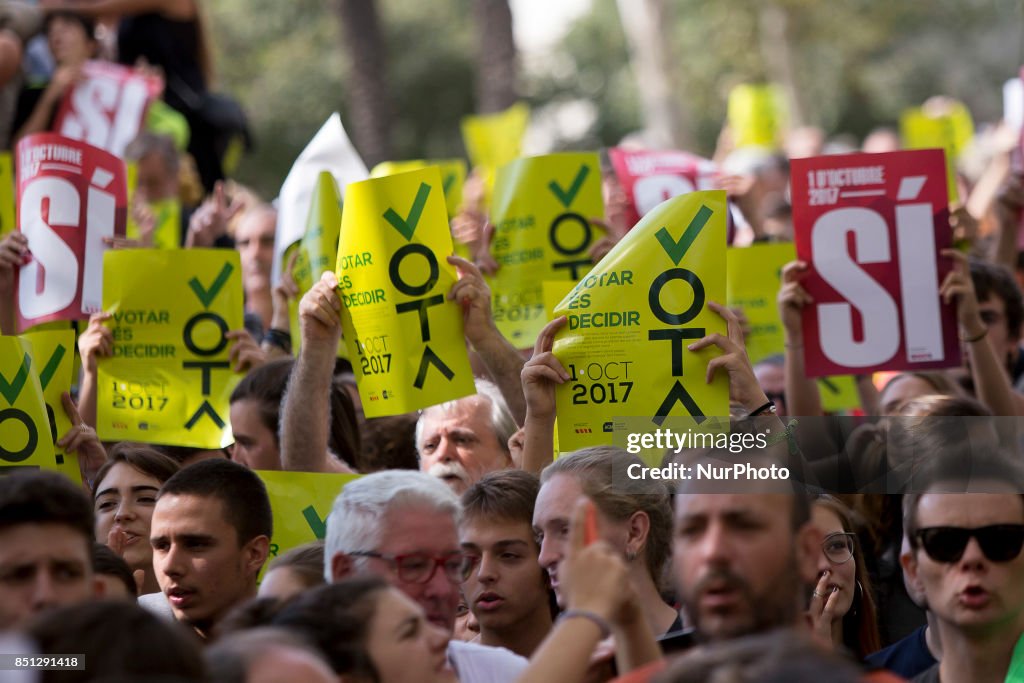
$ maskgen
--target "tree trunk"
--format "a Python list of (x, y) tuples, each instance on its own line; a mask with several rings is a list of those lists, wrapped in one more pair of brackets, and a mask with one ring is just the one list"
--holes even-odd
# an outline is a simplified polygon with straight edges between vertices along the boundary
[(496, 113), (505, 110), (518, 100), (517, 79), (517, 52), (513, 32), (511, 11), (507, 0), (473, 0), (472, 4), (474, 21), (477, 27), (477, 68), (476, 91), (477, 111), (482, 114)]
[(683, 112), (675, 97), (675, 93), (680, 91), (680, 85), (677, 80), (668, 32), (671, 24), (665, 0), (617, 0), (620, 18), (631, 54), (631, 60), (641, 101), (646, 141), (653, 147), (685, 149), (689, 143)]
[(375, 0), (335, 0), (334, 4), (341, 26), (343, 38), (350, 63), (347, 87), (350, 123), (353, 140), (368, 168), (392, 158), (391, 133), (393, 113), (386, 72), (386, 50), (380, 27)]
[(765, 2), (761, 7), (759, 17), (760, 48), (762, 57), (769, 72), (768, 79), (781, 85), (789, 111), (789, 127), (794, 128), (805, 125), (808, 120), (807, 114), (796, 79), (789, 45), (788, 28), (789, 19), (786, 9), (773, 2)]

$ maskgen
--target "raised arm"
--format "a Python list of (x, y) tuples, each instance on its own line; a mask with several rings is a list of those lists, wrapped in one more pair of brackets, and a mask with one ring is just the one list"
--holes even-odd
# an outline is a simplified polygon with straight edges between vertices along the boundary
[(282, 403), (280, 444), (283, 469), (292, 471), (323, 472), (336, 471), (328, 452), (330, 417), (329, 400), (337, 347), (341, 334), (341, 302), (337, 294), (337, 279), (333, 272), (326, 272), (304, 296), (299, 305), (299, 317), (302, 345), (291, 374), (287, 391)]
[(569, 379), (570, 375), (552, 352), (555, 334), (567, 321), (564, 315), (548, 323), (538, 336), (532, 357), (523, 367), (521, 375), (522, 386), (526, 402), (526, 417), (524, 425), (522, 469), (537, 475), (554, 459), (553, 443), (556, 411), (555, 402), (555, 387)]
[(943, 256), (953, 259), (955, 268), (947, 275), (940, 289), (940, 295), (946, 303), (956, 299), (958, 321), (961, 338), (964, 342), (977, 397), (997, 416), (1024, 415), (1024, 397), (1013, 392), (1009, 378), (989, 340), (987, 328), (981, 318), (976, 294), (970, 272), (968, 257), (956, 249), (947, 249), (942, 251)]
[(801, 416), (819, 416), (824, 414), (819, 390), (816, 381), (807, 377), (804, 360), (802, 325), (802, 307), (814, 301), (800, 283), (807, 271), (808, 265), (801, 261), (794, 261), (785, 265), (782, 272), (782, 285), (778, 295), (777, 302), (784, 331), (785, 361), (784, 366), (786, 404), (790, 415)]
[(452, 255), (448, 257), (448, 262), (457, 267), (460, 277), (449, 292), (448, 298), (459, 303), (463, 308), (465, 336), (473, 348), (483, 361), (502, 394), (516, 422), (522, 425), (526, 415), (526, 405), (520, 380), (524, 361), (514, 346), (504, 338), (494, 323), (491, 311), (491, 292), (478, 267), (464, 258)]
[(29, 256), (27, 239), (24, 234), (15, 231), (7, 234), (0, 242), (0, 334), (13, 335), (17, 333), (16, 326), (16, 308), (14, 282), (16, 272), (25, 262)]
[(97, 423), (97, 387), (98, 365), (100, 359), (112, 357), (114, 339), (112, 330), (103, 323), (111, 318), (110, 313), (100, 312), (92, 315), (85, 331), (79, 336), (78, 343), (79, 354), (82, 360), (82, 374), (79, 391), (79, 401), (78, 410), (86, 425), (95, 428)]
[[(582, 500), (576, 507), (570, 527), (570, 541), (567, 555), (559, 566), (559, 576), (564, 588), (568, 608), (533, 656), (527, 669), (520, 676), (517, 682), (550, 681), (573, 683), (583, 681), (588, 671), (591, 655), (600, 641), (612, 633), (629, 640), (628, 647), (637, 660), (630, 657), (630, 666), (645, 663), (658, 649), (648, 629), (647, 635), (634, 636), (621, 630), (621, 616), (630, 612), (630, 604), (637, 599), (628, 581), (628, 570), (622, 557), (603, 541), (597, 541), (585, 546), (584, 532), (586, 509), (594, 504)], [(642, 617), (638, 622), (647, 623)]]

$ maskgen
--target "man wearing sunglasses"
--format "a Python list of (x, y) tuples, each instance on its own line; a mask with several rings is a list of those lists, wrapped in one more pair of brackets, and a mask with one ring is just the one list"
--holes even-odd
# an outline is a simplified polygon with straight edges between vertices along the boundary
[[(379, 575), (420, 605), (429, 621), (453, 634), (460, 595), (459, 588), (467, 569), (467, 558), (461, 549), (457, 530), (461, 515), (460, 503), (453, 491), (440, 480), (425, 473), (403, 470), (387, 470), (362, 477), (346, 485), (336, 499), (327, 521), (325, 545), (325, 576), (329, 583), (360, 575)], [(527, 665), (527, 660), (504, 649), (454, 641), (449, 642), (448, 655), (462, 683), (512, 683)]]
[(904, 499), (904, 523), (912, 550), (901, 558), (908, 578), (923, 590), (942, 644), (941, 662), (916, 677), (913, 681), (953, 683), (1003, 683), (1015, 648), (1024, 628), (1024, 558), (1020, 555), (1024, 544), (1024, 498), (1018, 476), (1000, 480), (994, 479), (974, 486), (992, 493), (939, 493), (950, 488), (932, 484), (922, 493), (907, 494)]

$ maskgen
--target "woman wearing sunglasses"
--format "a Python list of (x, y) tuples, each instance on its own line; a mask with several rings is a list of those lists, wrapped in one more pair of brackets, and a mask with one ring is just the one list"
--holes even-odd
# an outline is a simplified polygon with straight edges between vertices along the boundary
[(842, 502), (828, 495), (821, 495), (815, 499), (812, 508), (812, 520), (825, 535), (818, 567), (819, 578), (811, 598), (809, 612), (813, 628), (821, 638), (851, 651), (860, 659), (880, 648), (880, 639), (876, 619), (876, 612), (865, 561), (851, 523), (851, 512)]

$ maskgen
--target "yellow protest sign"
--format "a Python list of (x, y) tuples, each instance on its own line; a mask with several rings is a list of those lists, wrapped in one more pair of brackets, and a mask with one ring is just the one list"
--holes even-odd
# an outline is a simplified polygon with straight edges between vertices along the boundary
[(905, 109), (901, 115), (900, 131), (904, 147), (908, 149), (921, 149), (940, 148), (944, 150), (946, 159), (949, 199), (951, 205), (958, 203), (958, 191), (956, 179), (956, 164), (960, 156), (970, 143), (974, 135), (973, 121), (970, 113), (964, 104), (958, 101), (945, 98), (937, 101), (935, 106)]
[(126, 237), (133, 239), (138, 239), (140, 234), (140, 229), (134, 218), (134, 213), (132, 209), (135, 199), (138, 183), (138, 164), (134, 161), (125, 161), (125, 174), (128, 201), (127, 205), (128, 207), (126, 225)]
[(720, 371), (709, 386), (705, 380), (707, 362), (721, 353), (714, 347), (691, 353), (686, 345), (714, 332), (726, 334), (726, 322), (706, 305), (708, 301), (725, 301), (726, 198), (723, 191), (689, 193), (670, 199), (649, 212), (560, 303), (554, 313), (568, 316), (568, 323), (556, 337), (554, 352), (571, 376), (569, 381), (555, 388), (560, 447), (564, 452), (613, 442), (613, 433), (624, 424), (623, 418), (642, 418), (645, 430), (660, 429), (667, 416), (728, 416), (728, 378)]
[(486, 191), (485, 204), (488, 203), (495, 184), (496, 173), (499, 168), (519, 157), (522, 152), (522, 143), (529, 121), (529, 108), (525, 103), (519, 102), (502, 112), (485, 115), (473, 115), (464, 117), (461, 122), (462, 135), (467, 154), (473, 167), (483, 173)]
[(15, 176), (10, 152), (0, 152), (0, 237), (16, 228), (15, 210)]
[[(796, 259), (795, 246), (791, 243), (772, 244), (757, 244), (747, 247), (727, 249), (727, 306), (741, 309), (747, 320), (748, 332), (745, 339), (747, 355), (754, 366), (768, 357), (784, 353), (784, 333), (775, 298), (781, 286), (781, 270), (785, 264)], [(859, 398), (852, 376), (819, 378), (818, 384), (823, 406), (826, 411), (834, 412), (859, 406)]]
[(370, 174), (371, 178), (383, 177), (420, 169), (430, 166), (436, 166), (440, 169), (447, 210), (449, 218), (454, 217), (458, 211), (462, 201), (462, 190), (467, 174), (466, 162), (461, 159), (444, 159), (442, 160), (425, 160), (391, 161), (382, 162), (373, 168)]
[(65, 329), (25, 333), (20, 337), (29, 343), (33, 371), (38, 375), (42, 391), (50, 429), (51, 440), (54, 444), (54, 468), (64, 474), (77, 483), (82, 483), (77, 455), (66, 453), (56, 445), (56, 441), (68, 432), (72, 425), (63, 408), (62, 394), (71, 390), (73, 378), (75, 351), (75, 331), (65, 325)]
[(490, 218), (496, 228), (491, 251), (499, 266), (498, 272), (490, 281), (493, 316), (498, 329), (518, 348), (531, 348), (544, 325), (542, 283), (546, 281), (578, 281), (593, 265), (588, 251), (603, 233), (589, 222), (591, 218), (604, 216), (599, 161), (596, 153), (563, 153), (516, 160), (499, 169)]
[(774, 149), (779, 147), (786, 123), (787, 109), (784, 96), (780, 88), (774, 84), (741, 84), (734, 87), (728, 96), (727, 115), (735, 149), (754, 146)]
[(747, 320), (749, 331), (745, 339), (748, 358), (755, 364), (764, 358), (784, 352), (784, 334), (777, 307), (776, 298), (781, 286), (781, 269), (787, 263), (796, 259), (795, 246), (791, 243), (757, 244), (747, 247), (727, 249), (727, 306), (741, 308)]
[[(390, 161), (382, 162), (373, 168), (369, 177), (376, 178), (417, 170), (431, 166), (437, 166), (441, 173), (447, 211), (449, 219), (455, 217), (461, 207), (463, 196), (463, 186), (467, 177), (466, 163), (460, 159), (430, 161), (424, 160), (398, 161)], [(467, 246), (459, 241), (454, 241), (454, 248), (456, 254), (469, 260), (474, 260)]]
[(464, 117), (461, 122), (463, 140), (471, 163), (474, 167), (497, 168), (517, 158), (521, 152), (522, 142), (529, 120), (529, 107), (524, 103), (520, 102), (499, 113), (484, 115), (472, 115)]
[[(178, 249), (183, 245), (181, 215), (181, 204), (176, 198), (147, 203), (148, 210), (152, 213), (154, 224), (151, 246), (158, 249)], [(128, 212), (125, 238), (137, 240), (142, 238), (141, 228), (135, 219), (134, 212), (130, 209), (134, 204), (138, 181), (138, 162), (126, 162), (126, 181), (128, 193)]]
[[(297, 251), (295, 263), (292, 275), (301, 292), (307, 292), (324, 272), (333, 269), (336, 263), (342, 211), (342, 201), (333, 175), (328, 170), (320, 173), (311, 200), (305, 231), (302, 238), (287, 249), (283, 260), (287, 265), (293, 253)], [(293, 300), (289, 305), (293, 351), (297, 353), (301, 345), (301, 338), (298, 317), (298, 302)], [(347, 351), (343, 340), (339, 342), (337, 357), (348, 358)]]
[(268, 563), (276, 557), (293, 548), (325, 537), (327, 519), (335, 499), (345, 485), (360, 476), (351, 474), (317, 473), (277, 471), (256, 471), (266, 486), (272, 509), (273, 523), (273, 535)]
[(29, 342), (18, 337), (0, 336), (0, 474), (8, 473), (17, 468), (28, 469), (48, 469), (61, 471), (61, 464), (55, 458), (51, 436), (51, 430), (38, 373), (35, 369)]
[(331, 270), (336, 262), (342, 212), (340, 194), (333, 176), (328, 170), (319, 174), (310, 204), (310, 208), (303, 237), (297, 244), (298, 253), (292, 274), (301, 292), (308, 291), (324, 272)]
[(817, 381), (823, 409), (827, 412), (832, 413), (850, 410), (860, 406), (860, 397), (857, 391), (855, 378), (851, 375), (843, 375), (820, 378)]
[(104, 254), (103, 309), (113, 315), (110, 323), (114, 339), (113, 356), (98, 363), (97, 430), (103, 440), (127, 440), (202, 448), (219, 448), (231, 442), (228, 414), (229, 397), (240, 377), (230, 369), (228, 331), (243, 329), (243, 299), (239, 256), (236, 251), (215, 249), (162, 250), (142, 249), (109, 251)]
[[(153, 224), (152, 247), (159, 249), (180, 249), (183, 243), (182, 237), (181, 204), (175, 199), (151, 202), (147, 206), (153, 217)], [(140, 226), (133, 220), (127, 224), (126, 238), (137, 239), (142, 238)]]
[(459, 305), (446, 299), (456, 279), (456, 270), (445, 260), (452, 252), (452, 242), (445, 211), (440, 172), (435, 166), (429, 168), (348, 185), (338, 253), (337, 272), (342, 308), (343, 331), (367, 418), (398, 414), (476, 393), (464, 339), (463, 314)]

